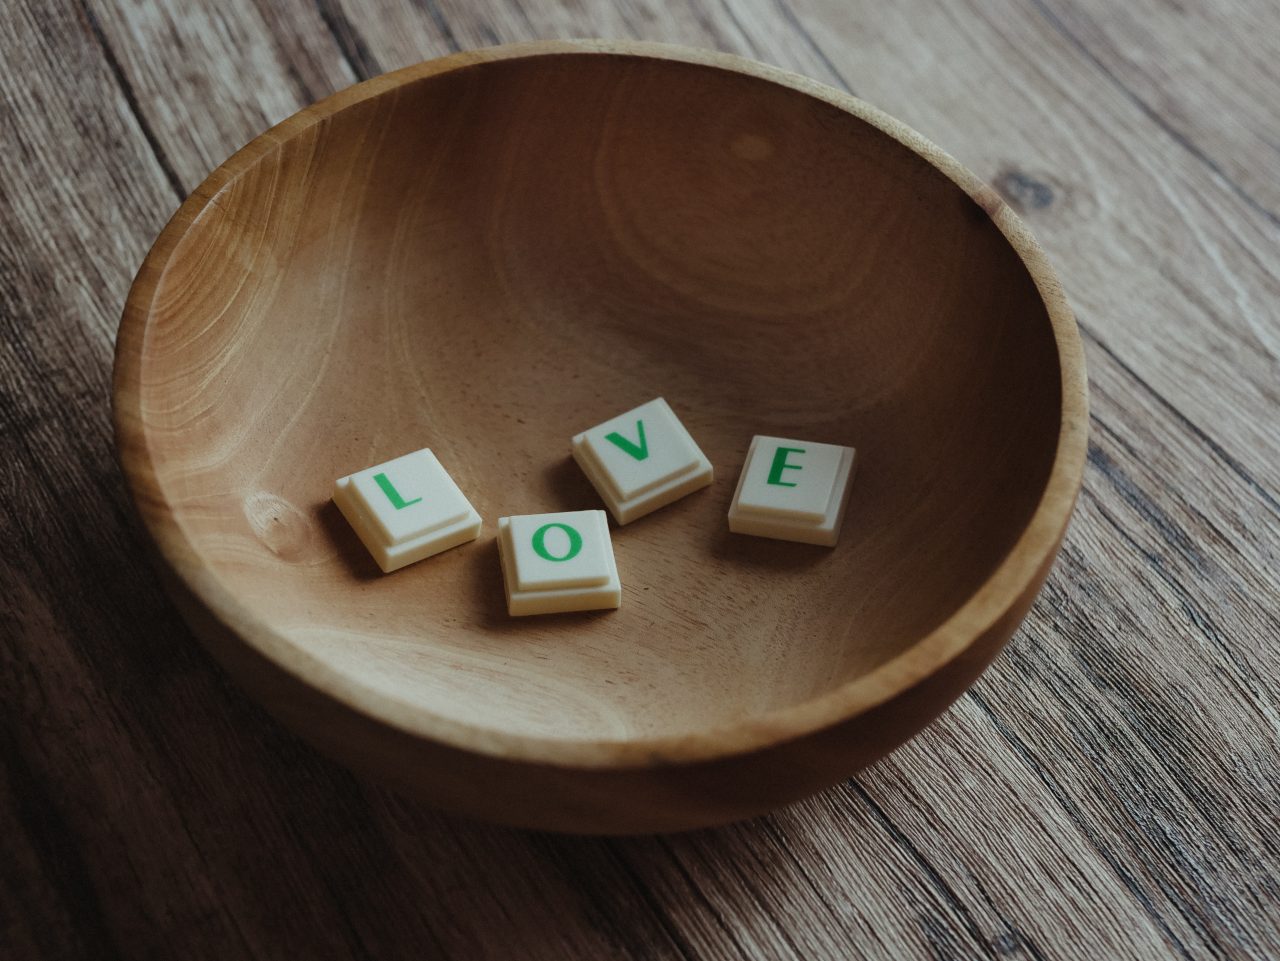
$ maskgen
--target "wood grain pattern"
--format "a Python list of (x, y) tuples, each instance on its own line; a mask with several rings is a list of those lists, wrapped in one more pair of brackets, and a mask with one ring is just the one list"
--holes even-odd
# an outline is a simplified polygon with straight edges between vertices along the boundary
[[(962, 3), (951, 7), (739, 0), (716, 3), (378, 2), (226, 2), (210, 15), (184, 3), (11, 4), (0, 22), (0, 124), (6, 148), (0, 224), (0, 427), (5, 456), (0, 476), (0, 938), (7, 956), (703, 958), (779, 957), (1269, 958), (1280, 954), (1277, 585), (1280, 459), (1277, 455), (1276, 247), (1273, 178), (1277, 16), (1268, 5)], [(446, 52), (457, 45), (569, 35), (644, 36), (742, 52), (850, 89), (919, 129), (1004, 190), (1051, 253), (1084, 326), (1093, 390), (1091, 459), (1080, 509), (1042, 600), (975, 690), (918, 738), (848, 783), (771, 818), (722, 831), (627, 841), (553, 839), (453, 821), (366, 785), (300, 744), (239, 694), (190, 636), (156, 586), (112, 460), (107, 408), (111, 342), (130, 277), (182, 194), (264, 125), (359, 77)]]
[[(142, 516), (198, 630), (245, 685), (298, 731), (356, 765), (451, 809), (521, 826), (597, 832), (686, 829), (759, 813), (845, 778), (935, 717), (1003, 644), (1033, 599), (1060, 541), (1084, 470), (1086, 407), (1079, 333), (1042, 254), (997, 196), (916, 135), (849, 98), (747, 61), (666, 46), (592, 43), (516, 45), (430, 62), (352, 89), (287, 120), (218, 168), (175, 216), (138, 272), (118, 337), (114, 405), (121, 462)], [(501, 604), (494, 517), (597, 504), (586, 480), (565, 456), (566, 436), (655, 395), (671, 396), (725, 481), (613, 536), (625, 597), (619, 612), (511, 622)], [(425, 444), (441, 458), (490, 525), (480, 540), (393, 577), (381, 577), (331, 503), (332, 478)], [(855, 534), (829, 552), (728, 534), (725, 521), (734, 476), (753, 433), (856, 444), (866, 465), (848, 521)]]

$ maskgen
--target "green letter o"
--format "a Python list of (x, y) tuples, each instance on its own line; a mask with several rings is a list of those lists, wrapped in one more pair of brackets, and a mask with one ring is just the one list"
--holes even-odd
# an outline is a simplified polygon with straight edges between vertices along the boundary
[[(582, 547), (582, 537), (576, 529), (564, 523), (554, 522), (543, 525), (535, 532), (532, 539), (532, 546), (536, 554), (546, 560), (554, 562), (561, 562), (570, 560), (580, 552)], [(558, 557), (554, 556), (547, 550), (545, 542), (546, 533), (553, 528), (561, 528), (566, 534), (569, 541), (569, 549), (565, 555)]]

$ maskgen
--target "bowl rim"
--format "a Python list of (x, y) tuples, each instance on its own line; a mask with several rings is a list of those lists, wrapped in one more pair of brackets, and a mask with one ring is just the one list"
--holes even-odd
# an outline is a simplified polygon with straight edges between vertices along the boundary
[[(308, 687), (379, 725), (453, 748), (506, 760), (572, 768), (629, 769), (707, 762), (762, 751), (847, 722), (900, 695), (950, 664), (1013, 610), (1053, 562), (1082, 484), (1087, 449), (1088, 403), (1084, 353), (1078, 329), (1059, 282), (1037, 242), (1001, 196), (945, 152), (902, 123), (853, 96), (797, 74), (731, 54), (660, 43), (607, 40), (556, 40), (518, 43), (461, 52), (396, 70), (343, 89), (301, 110), (253, 139), (211, 172), (180, 206), (155, 240), (128, 292), (116, 343), (112, 392), (116, 448), (132, 499), (162, 559), (198, 601), (241, 642)], [(168, 264), (184, 235), (225, 187), (284, 142), (349, 107), (424, 79), (488, 63), (548, 56), (588, 56), (601, 54), (663, 60), (724, 70), (796, 90), (852, 114), (913, 151), (967, 193), (989, 216), (1028, 270), (1045, 305), (1055, 340), (1061, 385), (1059, 437), (1052, 465), (1035, 510), (1012, 548), (985, 581), (942, 624), (878, 667), (803, 702), (702, 731), (637, 739), (569, 739), (519, 733), (456, 720), (353, 678), (281, 634), (244, 604), (201, 558), (171, 508), (154, 467), (142, 406), (141, 367), (152, 304)]]

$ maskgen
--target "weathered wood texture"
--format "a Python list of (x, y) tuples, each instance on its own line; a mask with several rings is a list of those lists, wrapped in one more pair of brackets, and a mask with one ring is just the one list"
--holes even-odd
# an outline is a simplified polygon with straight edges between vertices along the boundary
[[(11, 2), (0, 19), (0, 325), (0, 956), (13, 957), (813, 958), (818, 957), (1280, 957), (1280, 584), (1280, 194), (1274, 174), (1280, 142), (1280, 12), (1263, 0), (1214, 5), (1048, 0), (895, 5), (812, 0), (654, 2), (233, 0), (218, 4)], [(113, 462), (107, 408), (112, 337), (130, 277), (176, 202), (234, 148), (307, 102), (362, 77), (463, 46), (564, 35), (638, 36), (742, 52), (850, 89), (940, 142), (1017, 204), (1056, 262), (1086, 332), (1093, 383), (1093, 442), (1085, 492), (1061, 559), (1028, 622), (977, 687), (923, 735), (852, 782), (768, 819), (713, 832), (616, 842), (529, 835), (452, 820), (365, 784), (297, 742), (230, 685), (193, 640), (157, 587)]]

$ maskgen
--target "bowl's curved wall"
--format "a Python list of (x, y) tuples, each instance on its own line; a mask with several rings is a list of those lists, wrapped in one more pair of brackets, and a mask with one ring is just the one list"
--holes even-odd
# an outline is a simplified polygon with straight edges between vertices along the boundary
[[(403, 729), (418, 710), (495, 755), (506, 737), (613, 745), (704, 737), (746, 725), (767, 743), (770, 712), (804, 706), (897, 659), (973, 599), (1025, 533), (1061, 455), (1064, 391), (1056, 331), (1070, 316), (1053, 317), (1024, 260), (982, 205), (928, 161), (859, 116), (726, 57), (720, 65), (555, 47), (374, 81), (383, 92), (278, 128), (171, 224), (135, 288), (121, 338), (118, 412), (123, 458), (143, 513), (208, 624), (230, 615), (206, 610), (200, 595), (234, 596), (242, 634), (261, 626), (343, 690), (385, 695)], [(625, 603), (617, 613), (510, 621), (505, 615), (492, 532), (500, 515), (595, 506), (597, 498), (567, 456), (570, 434), (658, 394), (669, 399), (717, 468), (716, 486), (614, 533)], [(432, 447), (487, 521), (481, 541), (383, 577), (328, 500), (333, 478), (423, 445)], [(728, 535), (725, 517), (737, 471), (754, 432), (855, 445), (860, 461), (842, 541), (834, 550)], [(1049, 523), (1051, 540), (1064, 528), (1070, 500)], [(1033, 592), (1053, 552), (1034, 558)], [(982, 662), (1008, 634), (990, 630)]]

